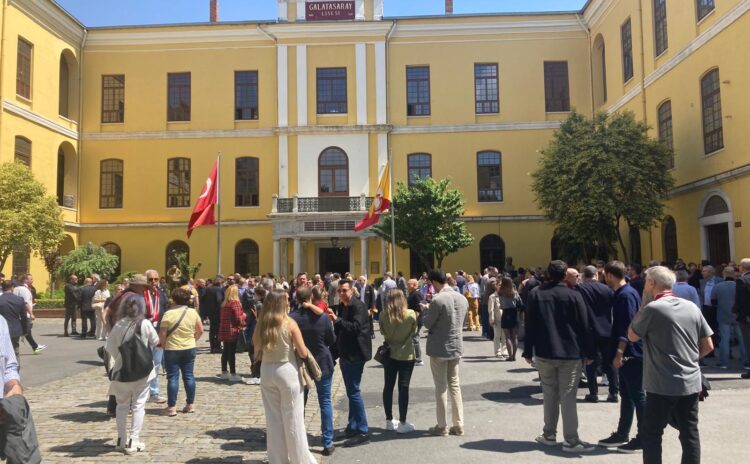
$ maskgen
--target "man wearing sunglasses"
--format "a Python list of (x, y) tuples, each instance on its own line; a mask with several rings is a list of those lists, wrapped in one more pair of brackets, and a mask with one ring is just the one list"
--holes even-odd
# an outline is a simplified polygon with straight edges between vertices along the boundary
[[(160, 277), (158, 272), (154, 270), (147, 270), (145, 274), (148, 285), (144, 292), (144, 298), (146, 301), (147, 317), (158, 332), (158, 327), (161, 317), (168, 307), (168, 297), (166, 293), (159, 288)], [(153, 359), (156, 376), (151, 382), (150, 387), (150, 397), (149, 402), (160, 404), (166, 403), (166, 399), (160, 396), (160, 390), (158, 381), (163, 358), (163, 348), (158, 346), (152, 349)]]

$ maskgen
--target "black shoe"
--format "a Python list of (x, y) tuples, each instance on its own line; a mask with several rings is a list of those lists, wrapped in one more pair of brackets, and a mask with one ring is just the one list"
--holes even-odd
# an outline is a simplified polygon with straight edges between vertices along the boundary
[(616, 395), (609, 394), (607, 398), (607, 402), (612, 403), (618, 403), (619, 401), (618, 395), (614, 394)]
[(81, 334), (79, 338), (82, 340), (85, 340), (87, 337), (84, 333), (82, 336)]
[(332, 445), (331, 447), (323, 449), (322, 454), (324, 456), (330, 456), (334, 453), (335, 449), (335, 446)]
[(339, 434), (336, 438), (338, 440), (349, 439), (354, 437), (359, 433), (356, 431), (351, 429), (347, 426), (343, 433)]
[(741, 378), (746, 379), (750, 379), (750, 372), (746, 372), (748, 373), (743, 373), (741, 376)]
[(71, 333), (72, 336), (77, 336), (80, 334), (76, 331), (74, 329)]
[(358, 433), (357, 435), (345, 441), (342, 446), (347, 447), (355, 447), (366, 444), (370, 442), (370, 435), (367, 433)]
[(617, 451), (621, 453), (630, 454), (634, 454), (643, 452), (643, 447), (640, 439), (636, 437), (631, 440), (627, 443), (617, 447)]
[(608, 438), (598, 441), (598, 445), (606, 448), (619, 447), (629, 443), (628, 437), (617, 432), (613, 432)]
[(599, 401), (598, 395), (587, 394), (584, 399), (587, 402), (594, 403), (598, 403)]
[(578, 388), (588, 388), (588, 381), (585, 379), (580, 379), (579, 383)]
[(68, 332), (64, 332), (63, 337), (69, 337), (69, 336)]

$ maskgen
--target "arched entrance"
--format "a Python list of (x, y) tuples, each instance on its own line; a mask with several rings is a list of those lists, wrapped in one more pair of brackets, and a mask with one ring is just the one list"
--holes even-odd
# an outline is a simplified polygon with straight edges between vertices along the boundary
[(713, 191), (708, 193), (701, 204), (699, 222), (700, 228), (702, 259), (706, 259), (715, 265), (728, 263), (734, 255), (734, 222), (728, 197), (722, 191)]
[(677, 261), (678, 257), (677, 228), (676, 223), (673, 217), (667, 216), (664, 220), (662, 226), (663, 252), (664, 260), (670, 267)]
[(256, 242), (250, 239), (246, 239), (238, 242), (235, 247), (235, 262), (234, 271), (244, 276), (251, 273), (254, 277), (259, 275), (259, 248)]
[(76, 168), (77, 162), (75, 149), (71, 143), (67, 142), (63, 142), (58, 148), (57, 167), (57, 182), (56, 189), (58, 205), (68, 208), (75, 209), (77, 206), (77, 173)]
[(495, 234), (491, 234), (483, 237), (480, 242), (480, 269), (483, 270), (490, 266), (496, 267), (502, 270), (505, 263), (505, 244), (502, 238)]

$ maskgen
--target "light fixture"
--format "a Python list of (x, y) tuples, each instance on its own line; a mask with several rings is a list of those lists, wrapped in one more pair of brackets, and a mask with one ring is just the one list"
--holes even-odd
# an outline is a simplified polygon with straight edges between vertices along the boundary
[(338, 248), (338, 238), (336, 237), (331, 237), (331, 239), (330, 239), (332, 247), (337, 248)]

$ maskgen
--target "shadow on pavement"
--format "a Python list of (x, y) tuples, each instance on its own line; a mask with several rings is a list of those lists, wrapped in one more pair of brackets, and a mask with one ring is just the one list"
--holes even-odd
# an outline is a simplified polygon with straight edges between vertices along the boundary
[(95, 409), (106, 408), (108, 404), (108, 401), (104, 400), (106, 401), (100, 401), (78, 405), (78, 407), (82, 407)]
[(540, 398), (534, 398), (533, 395), (542, 393), (541, 387), (534, 385), (528, 385), (526, 386), (520, 386), (511, 388), (507, 391), (503, 392), (486, 392), (481, 395), (484, 399), (495, 402), (521, 404), (528, 406), (542, 405), (544, 401)]
[(487, 439), (478, 441), (464, 443), (459, 446), (462, 448), (473, 450), (512, 454), (537, 451), (541, 451), (548, 455), (559, 457), (574, 458), (579, 458), (583, 456), (600, 456), (609, 454), (606, 449), (597, 447), (592, 453), (570, 453), (562, 451), (560, 446), (551, 447), (539, 444), (533, 441), (517, 441), (498, 439)]
[(87, 360), (79, 360), (75, 363), (85, 365), (96, 366), (100, 367), (104, 365), (103, 362), (99, 361)]
[(72, 444), (56, 446), (49, 449), (51, 451), (61, 453), (67, 453), (69, 457), (93, 457), (102, 455), (110, 452), (114, 452), (114, 447), (109, 443), (112, 439), (101, 438), (103, 439), (86, 439)]
[[(389, 442), (397, 440), (408, 440), (422, 438), (442, 438), (431, 435), (426, 431), (422, 430), (416, 430), (413, 432), (405, 434), (399, 434), (394, 431), (387, 431), (386, 429), (369, 426), (369, 430), (371, 443), (384, 442)], [(334, 440), (340, 447), (341, 443), (346, 440), (343, 436), (336, 435)]]
[(266, 461), (260, 460), (244, 460), (240, 454), (236, 456), (232, 456), (217, 458), (194, 458), (187, 461), (186, 460), (186, 464), (222, 464), (228, 462), (236, 462), (246, 464), (262, 464)]
[(529, 367), (525, 368), (516, 368), (510, 369), (506, 372), (511, 373), (528, 373), (536, 371), (536, 369)]
[[(104, 411), (88, 411), (84, 412), (79, 412), (60, 414), (51, 417), (54, 419), (69, 422), (87, 423), (92, 422), (105, 422), (110, 420), (110, 417)], [(106, 402), (104, 406), (106, 409)]]
[(265, 451), (266, 434), (264, 429), (248, 427), (249, 428), (239, 427), (228, 427), (230, 428), (206, 431), (205, 434), (215, 439), (230, 441), (239, 440), (250, 443), (256, 442), (263, 445), (261, 451)]

